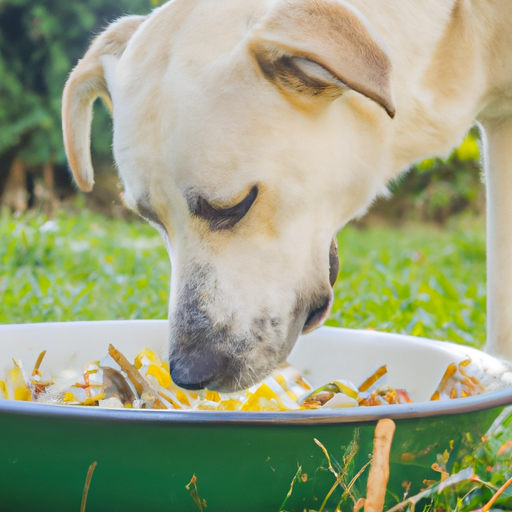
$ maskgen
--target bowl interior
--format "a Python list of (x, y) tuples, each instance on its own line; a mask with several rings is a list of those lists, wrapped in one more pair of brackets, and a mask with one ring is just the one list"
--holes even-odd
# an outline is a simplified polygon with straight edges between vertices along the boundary
[[(288, 360), (294, 366), (316, 387), (337, 379), (347, 379), (358, 385), (379, 365), (388, 364), (388, 384), (393, 387), (406, 389), (414, 401), (427, 401), (435, 390), (447, 367), (451, 362), (458, 363), (469, 356), (483, 368), (499, 373), (501, 362), (475, 349), (444, 342), (439, 342), (403, 335), (323, 327), (310, 334), (300, 337)], [(80, 322), (10, 325), (0, 326), (0, 370), (12, 368), (12, 358), (22, 361), (25, 368), (29, 372), (41, 350), (48, 350), (42, 368), (54, 374), (70, 368), (80, 373), (86, 363), (99, 359), (105, 355), (110, 342), (131, 361), (145, 347), (151, 348), (165, 359), (167, 350), (168, 324), (162, 320), (133, 320), (125, 321)]]

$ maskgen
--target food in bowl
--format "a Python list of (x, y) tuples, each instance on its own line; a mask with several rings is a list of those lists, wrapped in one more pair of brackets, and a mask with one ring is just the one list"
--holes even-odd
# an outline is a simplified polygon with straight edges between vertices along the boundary
[[(314, 391), (301, 373), (289, 365), (280, 367), (263, 381), (242, 392), (227, 394), (209, 390), (193, 391), (180, 388), (173, 383), (170, 376), (168, 364), (160, 359), (156, 353), (149, 349), (139, 352), (132, 365), (120, 351), (110, 345), (107, 353), (102, 359), (89, 363), (81, 374), (65, 368), (55, 376), (48, 375), (42, 370), (45, 352), (41, 352), (30, 375), (24, 370), (22, 362), (13, 360), (13, 366), (7, 372), (5, 380), (0, 380), (0, 399), (19, 400), (61, 405), (94, 406), (109, 408), (251, 411), (281, 411), (307, 409), (361, 407), (394, 404), (403, 404), (412, 402), (407, 390), (392, 388), (386, 385), (387, 373), (386, 365), (379, 366), (358, 385), (343, 379), (332, 381)], [(485, 372), (468, 358), (461, 362), (449, 364), (430, 400), (445, 400), (477, 395), (504, 387), (506, 383), (497, 376)]]

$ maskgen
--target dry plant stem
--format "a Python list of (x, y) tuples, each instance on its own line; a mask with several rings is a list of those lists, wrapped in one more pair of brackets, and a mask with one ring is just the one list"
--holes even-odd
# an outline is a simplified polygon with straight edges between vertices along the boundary
[(324, 499), (322, 504), (318, 512), (322, 512), (328, 500), (336, 488), (342, 481), (341, 477), (335, 470), (332, 465), (330, 457), (328, 452), (324, 445), (318, 440), (314, 437), (314, 442), (321, 448), (325, 455), (328, 463), (329, 470), (332, 472), (336, 479), (336, 481), (333, 485), (328, 493)]
[(340, 485), (341, 482), (339, 477), (337, 477), (335, 482), (325, 497), (318, 512), (323, 512), (324, 509), (327, 502), (334, 491), (338, 485)]
[[(344, 484), (343, 479), (343, 475), (341, 475), (336, 471), (332, 465), (329, 453), (325, 447), (320, 441), (315, 438), (314, 442), (321, 448), (325, 455), (328, 463), (329, 470), (332, 472), (336, 479), (335, 483), (333, 485), (324, 499), (320, 508), (318, 512), (323, 512), (323, 511), (328, 500), (338, 485), (341, 485), (346, 493), (350, 496), (354, 504), (354, 510), (359, 504), (359, 508), (357, 510), (362, 507), (361, 500), (357, 501), (357, 503), (355, 499), (350, 491), (352, 487), (357, 480), (372, 461), (367, 462), (354, 477), (348, 485), (348, 486)], [(338, 506), (339, 509), (339, 503)]]
[(39, 355), (34, 366), (34, 368), (32, 372), (32, 376), (36, 376), (39, 370), (41, 364), (45, 356), (47, 351), (45, 350), (39, 354)]
[(201, 499), (198, 493), (197, 478), (194, 473), (191, 480), (185, 487), (189, 491), (190, 495), (198, 507), (200, 512), (204, 512), (204, 508), (206, 508), (206, 501)]
[(495, 494), (483, 508), (482, 506), (481, 512), (488, 512), (491, 508), (492, 506), (499, 497), (512, 483), (512, 476)]
[(296, 473), (291, 483), (290, 488), (284, 500), (279, 509), (279, 512), (283, 511), (285, 504), (292, 494), (294, 486), (295, 483), (300, 476), (302, 471), (302, 466), (299, 465)]
[(354, 498), (350, 492), (351, 487), (353, 486), (355, 482), (364, 471), (370, 462), (364, 465), (363, 467), (352, 480), (348, 486), (344, 485), (343, 476), (336, 472), (332, 465), (330, 457), (328, 452), (324, 445), (319, 441), (315, 437), (314, 441), (322, 450), (327, 458), (329, 470), (331, 471), (336, 478), (336, 480), (324, 499), (318, 512), (323, 512), (328, 500), (338, 485), (342, 485), (345, 491), (352, 499), (354, 503), (354, 508), (357, 504)]
[(482, 485), (496, 492), (500, 489), (490, 483), (483, 480), (478, 477), (478, 475), (473, 475), (470, 479), (471, 482), (474, 482)]
[(130, 380), (136, 389), (139, 396), (144, 392), (149, 391), (149, 386), (143, 378), (135, 367), (128, 361), (124, 355), (120, 352), (110, 343), (108, 350), (109, 355), (118, 363), (121, 368), (127, 375)]
[(134, 386), (140, 397), (144, 391), (155, 397), (155, 400), (153, 408), (156, 409), (167, 409), (167, 408), (155, 394), (151, 389), (148, 383), (144, 379), (140, 373), (126, 358), (126, 357), (111, 344), (110, 343), (108, 350), (109, 355), (115, 360), (126, 374)]
[[(351, 491), (353, 486), (357, 480), (371, 463), (373, 459), (372, 459), (366, 463), (352, 479), (348, 485), (345, 485), (343, 481), (341, 484), (344, 489), (344, 494), (348, 494), (348, 495), (352, 500), (354, 504), (354, 509), (353, 507), (354, 512), (358, 512), (358, 510), (364, 507), (365, 499), (361, 498), (356, 501)], [(340, 509), (340, 505), (344, 499), (343, 495), (340, 501), (337, 506), (336, 510)]]
[(367, 496), (364, 509), (365, 512), (382, 512), (384, 506), (386, 489), (389, 478), (389, 458), (393, 437), (395, 430), (395, 423), (390, 419), (383, 419), (378, 422), (375, 429), (373, 459), (369, 474), (367, 488)]
[(359, 512), (360, 509), (364, 507), (366, 500), (363, 498), (359, 498), (359, 499), (356, 503), (353, 508), (353, 512)]
[(373, 458), (365, 464), (353, 478), (350, 482), (346, 489), (346, 492), (349, 494), (351, 489), (357, 480), (369, 465), (372, 463), (373, 459)]
[(85, 512), (87, 499), (88, 494), (92, 477), (95, 469), (97, 465), (97, 460), (90, 465), (88, 470), (84, 487), (83, 492), (81, 505), (80, 512)]
[(336, 478), (338, 478), (338, 474), (334, 469), (331, 463), (331, 460), (328, 452), (324, 445), (318, 440), (319, 439), (314, 438), (314, 442), (321, 448), (325, 455), (328, 463), (329, 470), (333, 473)]

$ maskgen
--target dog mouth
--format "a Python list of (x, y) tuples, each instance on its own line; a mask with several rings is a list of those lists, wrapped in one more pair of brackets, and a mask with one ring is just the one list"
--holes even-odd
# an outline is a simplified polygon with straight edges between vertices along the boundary
[[(202, 323), (191, 323), (192, 328), (187, 330), (178, 324), (175, 319), (171, 319), (171, 332), (169, 362), (172, 381), (177, 385), (186, 389), (196, 390), (205, 388), (220, 392), (233, 392), (246, 389), (267, 377), (276, 367), (285, 362), (299, 335), (304, 317), (298, 319), (285, 328), (281, 322), (260, 316), (251, 323), (251, 328), (241, 333), (235, 331), (232, 327), (216, 326), (202, 312)], [(197, 318), (198, 312), (194, 311), (189, 313)]]
[[(210, 289), (209, 297), (219, 294), (212, 269), (196, 267), (193, 278), (182, 288), (176, 308), (170, 318), (171, 331), (169, 360), (172, 380), (177, 385), (185, 389), (196, 390), (205, 388), (222, 392), (232, 392), (247, 388), (268, 376), (276, 367), (285, 362), (299, 335), (310, 332), (323, 323), (329, 314), (333, 300), (333, 290), (325, 283), (306, 304), (299, 300), (288, 314), (274, 315), (264, 308), (242, 329), (236, 329), (237, 317), (232, 317), (226, 322), (214, 322), (208, 311), (209, 306), (205, 299), (204, 289)], [(333, 239), (329, 251), (329, 284), (333, 287), (339, 271), (336, 240)]]
[(310, 308), (308, 315), (304, 323), (302, 330), (302, 334), (306, 334), (312, 331), (323, 323), (329, 315), (331, 308), (333, 300), (333, 296), (332, 292), (322, 300), (319, 306), (314, 306)]
[[(319, 300), (315, 301), (310, 307), (302, 329), (302, 334), (307, 334), (322, 324), (327, 318), (330, 312), (333, 301), (333, 292), (332, 291)], [(338, 254), (338, 247), (336, 238), (333, 238), (329, 251), (329, 282), (332, 289), (336, 283), (340, 268)]]
[(329, 281), (332, 288), (333, 288), (337, 280), (339, 272), (340, 266), (339, 262), (338, 249), (337, 239), (333, 238), (330, 246), (329, 253)]
[(170, 346), (169, 361), (172, 381), (177, 385), (186, 389), (201, 389), (206, 388), (217, 391), (232, 392), (247, 388), (263, 379), (276, 367), (285, 360), (299, 333), (283, 333), (283, 325), (278, 319), (266, 314), (258, 315), (244, 330), (236, 330), (233, 322), (222, 323), (214, 322), (207, 312), (207, 306), (201, 299), (200, 288), (191, 284), (186, 286), (174, 314), (170, 317)]
[[(332, 298), (332, 292), (309, 310), (309, 314), (303, 307), (300, 314), (296, 315), (284, 331), (282, 324), (272, 326), (272, 321), (263, 322), (261, 318), (253, 322), (253, 328), (244, 335), (238, 335), (228, 327), (216, 327), (203, 318), (202, 325), (188, 331), (178, 330), (176, 325), (171, 324), (170, 370), (172, 379), (175, 384), (185, 389), (196, 390), (205, 388), (221, 392), (233, 392), (245, 389), (261, 381), (286, 360), (300, 334), (309, 332), (319, 325), (329, 314)], [(196, 319), (198, 314), (195, 310), (192, 314)]]

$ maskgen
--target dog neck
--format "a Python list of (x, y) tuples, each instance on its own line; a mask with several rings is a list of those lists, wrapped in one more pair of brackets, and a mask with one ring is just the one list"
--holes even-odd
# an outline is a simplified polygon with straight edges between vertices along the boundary
[(476, 119), (503, 117), (512, 114), (512, 60), (509, 50), (512, 46), (512, 32), (507, 22), (512, 16), (512, 4), (504, 0), (490, 0), (486, 2), (463, 0), (424, 2), (381, 2), (376, 5), (365, 0), (354, 0), (350, 2), (367, 17), (382, 35), (390, 51), (393, 61), (393, 88), (395, 92), (397, 115), (394, 121), (388, 168), (390, 180), (414, 162), (433, 157), (447, 157)]

